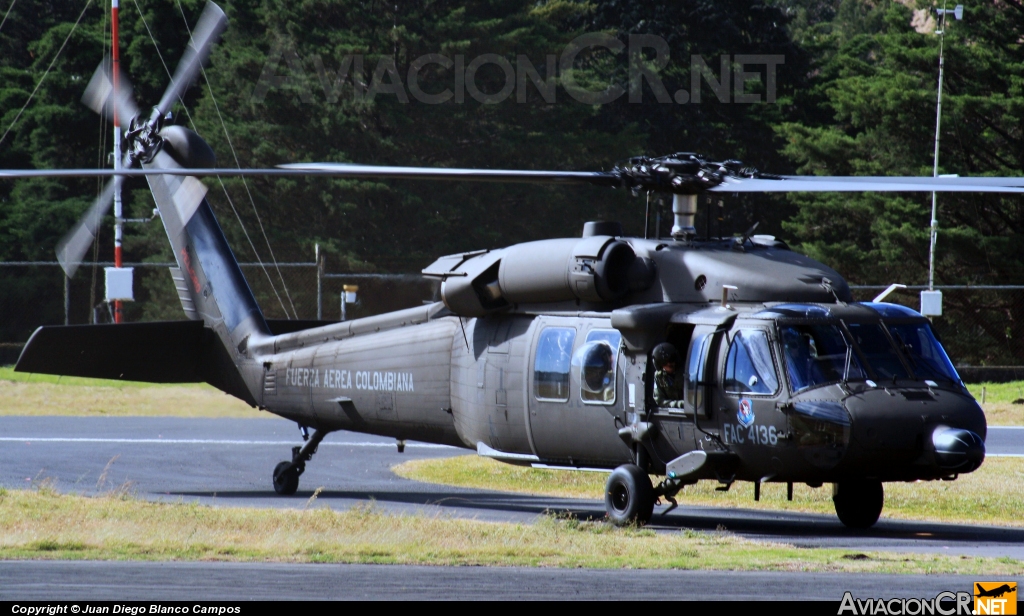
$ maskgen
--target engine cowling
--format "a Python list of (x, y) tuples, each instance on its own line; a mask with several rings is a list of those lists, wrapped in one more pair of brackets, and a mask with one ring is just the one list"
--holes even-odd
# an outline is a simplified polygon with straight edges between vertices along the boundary
[(590, 303), (607, 303), (619, 300), (632, 290), (646, 289), (653, 282), (655, 271), (650, 260), (638, 257), (628, 243), (609, 236), (594, 236), (581, 239), (575, 238), (544, 240), (519, 244), (500, 250), (443, 257), (423, 271), (424, 275), (443, 278), (441, 297), (452, 312), (467, 316), (481, 316), (517, 304), (547, 303), (579, 300)]

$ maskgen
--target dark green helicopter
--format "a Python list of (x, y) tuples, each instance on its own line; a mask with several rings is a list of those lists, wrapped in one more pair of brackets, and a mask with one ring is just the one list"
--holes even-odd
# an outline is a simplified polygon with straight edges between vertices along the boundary
[[(657, 499), (671, 501), (685, 486), (712, 479), (725, 490), (735, 481), (768, 482), (815, 486), (831, 483), (836, 511), (843, 524), (859, 529), (874, 525), (883, 507), (883, 482), (951, 479), (978, 468), (985, 457), (986, 417), (963, 385), (925, 316), (905, 307), (881, 302), (854, 302), (843, 276), (769, 236), (699, 237), (694, 226), (698, 195), (708, 192), (870, 191), (1024, 192), (1022, 178), (817, 177), (765, 175), (736, 161), (712, 162), (692, 153), (633, 159), (607, 173), (410, 168), (315, 163), (248, 170), (216, 169), (212, 150), (196, 133), (166, 123), (171, 104), (195, 76), (227, 20), (212, 3), (195, 29), (195, 39), (160, 104), (147, 115), (137, 111), (126, 88), (113, 94), (102, 66), (94, 79), (107, 84), (106, 95), (90, 98), (95, 110), (134, 118), (125, 137), (129, 147), (123, 170), (0, 170), (0, 177), (81, 176), (146, 176), (178, 264), (171, 272), (188, 321), (38, 328), (17, 363), (18, 371), (156, 382), (207, 382), (249, 404), (297, 422), (307, 442), (273, 470), (272, 483), (278, 494), (291, 495), (320, 441), (332, 431), (349, 430), (406, 439), (457, 446), (511, 464), (610, 469), (605, 501), (609, 518), (616, 524), (648, 523)], [(579, 238), (551, 239), (440, 257), (422, 275), (440, 280), (441, 302), (371, 317), (302, 329), (264, 318), (196, 178), (214, 175), (316, 175), (429, 180), (593, 184), (673, 195), (671, 238), (626, 238), (617, 222), (587, 222)], [(82, 259), (112, 198), (108, 189), (61, 245), (57, 253), (69, 275)], [(655, 403), (653, 349), (667, 341), (674, 347), (680, 399), (663, 409)]]

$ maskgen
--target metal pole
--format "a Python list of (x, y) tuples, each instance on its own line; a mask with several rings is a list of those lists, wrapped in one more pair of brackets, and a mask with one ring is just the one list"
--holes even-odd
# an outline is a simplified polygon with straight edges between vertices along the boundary
[[(933, 177), (938, 177), (941, 116), (941, 105), (944, 70), (944, 35), (946, 24), (946, 5), (944, 1), (940, 35), (939, 75), (937, 100), (933, 163)], [(937, 193), (933, 191), (930, 227), (929, 274), (928, 285), (929, 291), (934, 291), (934, 261), (938, 230), (937, 209)]]
[(315, 244), (316, 269), (317, 285), (317, 321), (322, 320), (322, 294), (323, 272), (323, 262), (321, 253), (319, 248), (319, 244)]
[[(112, 83), (114, 101), (118, 100), (119, 84), (119, 21), (118, 17), (119, 5), (119, 0), (112, 0)], [(123, 214), (120, 182), (115, 179), (114, 205), (115, 227), (115, 236), (114, 259), (116, 268), (122, 267), (122, 248)], [(120, 119), (116, 102), (113, 106), (113, 119), (114, 143), (113, 162), (115, 170), (119, 170), (121, 166), (121, 144)], [(114, 323), (122, 323), (122, 301), (114, 301)]]
[(650, 210), (650, 191), (647, 191), (646, 196), (645, 221), (644, 235), (644, 239), (649, 239), (649, 232)]
[(64, 280), (64, 324), (65, 326), (69, 325), (70, 297), (70, 278), (66, 274), (63, 276)]

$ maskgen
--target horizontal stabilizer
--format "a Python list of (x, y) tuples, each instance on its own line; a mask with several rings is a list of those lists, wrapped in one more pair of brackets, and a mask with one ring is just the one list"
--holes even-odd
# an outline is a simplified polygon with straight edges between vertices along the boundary
[(26, 344), (15, 368), (17, 372), (35, 373), (157, 383), (208, 383), (253, 405), (252, 397), (215, 333), (205, 327), (202, 321), (184, 321), (177, 321), (92, 325), (46, 326), (38, 328)]

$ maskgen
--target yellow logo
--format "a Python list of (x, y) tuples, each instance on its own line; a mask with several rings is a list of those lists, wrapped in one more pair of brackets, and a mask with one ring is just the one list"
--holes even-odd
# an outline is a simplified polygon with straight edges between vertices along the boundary
[(1009, 582), (974, 582), (974, 615), (1017, 615), (1017, 584)]

